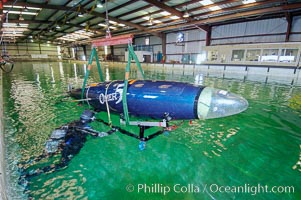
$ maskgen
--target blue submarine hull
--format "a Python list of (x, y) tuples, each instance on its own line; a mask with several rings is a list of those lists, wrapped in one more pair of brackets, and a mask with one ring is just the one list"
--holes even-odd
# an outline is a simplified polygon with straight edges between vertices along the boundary
[[(200, 86), (187, 83), (170, 81), (135, 80), (131, 80), (128, 85), (127, 92), (127, 102), (129, 115), (158, 119), (162, 119), (167, 115), (174, 120), (208, 119), (230, 116), (231, 115), (237, 114), (247, 109), (248, 103), (244, 98), (224, 90), (221, 90), (204, 86)], [(98, 111), (105, 111), (110, 110), (110, 112), (123, 113), (122, 92), (123, 94), (124, 81), (120, 81), (112, 81), (88, 85), (84, 91), (84, 100)], [(75, 89), (70, 92), (70, 96), (77, 99), (81, 99), (82, 89)]]

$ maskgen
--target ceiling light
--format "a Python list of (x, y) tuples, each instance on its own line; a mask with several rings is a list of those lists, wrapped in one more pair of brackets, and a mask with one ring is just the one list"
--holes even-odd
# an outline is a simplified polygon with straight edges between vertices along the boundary
[(150, 16), (148, 25), (153, 25), (153, 18), (151, 17)]
[(183, 15), (184, 18), (188, 18), (190, 16), (187, 10), (187, 7)]
[(170, 15), (172, 14), (166, 11), (164, 11), (159, 14), (166, 16)]
[(109, 19), (109, 23), (113, 24), (117, 24), (117, 22), (110, 20)]
[(218, 6), (213, 6), (209, 8), (209, 9), (213, 11), (219, 10), (222, 9)]
[(214, 3), (210, 0), (203, 0), (199, 2), (201, 3), (201, 4), (205, 6), (213, 4)]
[[(7, 10), (3, 10), (3, 13), (14, 14), (20, 14), (20, 11), (15, 11)], [(22, 12), (22, 15), (38, 15), (38, 13), (36, 12)]]
[(26, 7), (22, 6), (15, 6), (7, 5), (3, 5), (3, 7), (10, 8), (25, 9), (25, 7), (28, 11), (28, 9), (31, 10), (41, 10), (41, 8), (31, 7), (24, 6)]
[(17, 27), (15, 28), (2, 28), (1, 31), (6, 32), (12, 32), (23, 33), (24, 31), (28, 31), (28, 29), (23, 27), (19, 27), (21, 28)]
[(180, 18), (181, 17), (175, 16), (171, 16), (170, 18), (175, 20)]
[[(3, 23), (3, 27), (11, 28), (16, 27), (18, 27), (18, 25), (15, 23)], [(19, 23), (19, 27), (28, 27), (28, 24), (20, 23)]]
[(242, 3), (244, 4), (255, 3), (257, 1), (255, 0), (243, 0)]

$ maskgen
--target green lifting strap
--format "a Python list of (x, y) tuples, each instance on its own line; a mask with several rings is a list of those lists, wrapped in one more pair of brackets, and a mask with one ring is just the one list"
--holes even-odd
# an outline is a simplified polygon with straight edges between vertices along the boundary
[(138, 59), (136, 54), (135, 53), (132, 45), (130, 43), (128, 46), (128, 60), (125, 72), (124, 86), (123, 91), (122, 97), (123, 101), (122, 100), (123, 104), (124, 118), (127, 126), (128, 124), (129, 126), (129, 115), (128, 110), (127, 97), (128, 79), (129, 81), (130, 67), (132, 58), (134, 58), (134, 59), (139, 70), (141, 74), (143, 79), (144, 79), (144, 73), (142, 69), (141, 65)]
[(101, 69), (101, 64), (100, 66), (99, 60), (96, 49), (97, 48), (93, 47), (88, 63), (88, 66), (85, 76), (82, 88), (81, 99), (84, 99), (84, 91), (86, 86), (87, 80), (89, 76), (92, 65), (93, 59), (95, 56), (97, 66), (100, 79), (101, 83), (102, 82), (104, 81), (103, 76)]
[(136, 54), (135, 53), (132, 45), (129, 45), (129, 52), (131, 52), (132, 56), (133, 57), (138, 68), (141, 74), (143, 79), (145, 79), (144, 75), (144, 71), (143, 70)]

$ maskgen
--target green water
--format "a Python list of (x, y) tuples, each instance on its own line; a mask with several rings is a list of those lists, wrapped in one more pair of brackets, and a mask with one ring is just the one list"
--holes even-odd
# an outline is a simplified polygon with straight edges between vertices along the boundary
[[(30, 180), (29, 191), (24, 194), (22, 187), (16, 183), (19, 176), (17, 163), (41, 154), (44, 148), (44, 144), (53, 129), (66, 123), (78, 119), (81, 113), (86, 107), (79, 106), (68, 98), (64, 98), (68, 83), (72, 83), (75, 87), (81, 87), (83, 80), (84, 64), (54, 63), (17, 63), (12, 73), (4, 75), (4, 121), (9, 195), (13, 200), (24, 199), (30, 196), (34, 199), (87, 199), (91, 200), (110, 199), (182, 199), (188, 200), (199, 199), (301, 199), (301, 114), (299, 98), (301, 88), (284, 85), (253, 82), (205, 77), (204, 84), (209, 86), (228, 90), (245, 97), (250, 105), (248, 110), (236, 116), (213, 120), (186, 122), (167, 136), (162, 135), (148, 142), (145, 151), (138, 150), (138, 140), (117, 133), (104, 138), (89, 138), (78, 155), (74, 157), (66, 169), (52, 173), (39, 175)], [(189, 81), (194, 82), (195, 71), (189, 73), (178, 70), (165, 70), (161, 68), (145, 69), (146, 79)], [(110, 79), (123, 79), (125, 66), (109, 66)], [(95, 67), (88, 82), (98, 82), (98, 77)], [(113, 116), (113, 124), (119, 125), (119, 116)], [(130, 75), (134, 78), (138, 77), (135, 68)], [(98, 124), (92, 125), (108, 131), (108, 129)], [(297, 103), (291, 104), (291, 99), (297, 99)], [(106, 114), (99, 115), (106, 120)]]

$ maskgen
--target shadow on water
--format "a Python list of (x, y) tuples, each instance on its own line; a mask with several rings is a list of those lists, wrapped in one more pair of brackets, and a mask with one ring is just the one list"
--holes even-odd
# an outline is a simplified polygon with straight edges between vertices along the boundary
[[(278, 84), (268, 84), (230, 79), (223, 79), (205, 76), (204, 85), (231, 91), (245, 97), (249, 102), (249, 109), (241, 114), (225, 118), (201, 121), (186, 122), (167, 136), (162, 135), (148, 142), (145, 152), (138, 150), (138, 141), (134, 139), (118, 133), (102, 138), (88, 138), (80, 153), (73, 158), (66, 169), (34, 177), (30, 181), (29, 189), (25, 195), (22, 187), (17, 184), (19, 176), (17, 163), (41, 154), (44, 149), (44, 145), (53, 129), (77, 119), (85, 108), (80, 106), (64, 96), (70, 82), (76, 88), (82, 86), (86, 65), (63, 63), (16, 63), (13, 72), (4, 77), (4, 116), (7, 170), (9, 182), (8, 186), (9, 196), (13, 199), (26, 199), (28, 195), (36, 199), (301, 199), (301, 162), (300, 158), (301, 152), (301, 112), (298, 99), (301, 88)], [(197, 72), (186, 73), (180, 70), (171, 70), (151, 68), (145, 70), (146, 79), (183, 81), (193, 83)], [(124, 66), (103, 66), (103, 71), (108, 67), (111, 79), (124, 79)], [(98, 82), (99, 78), (95, 67), (88, 82)], [(275, 185), (278, 192), (267, 192), (263, 190), (266, 185), (270, 191)], [(132, 78), (138, 77), (137, 69), (132, 68), (131, 74)], [(113, 124), (119, 124), (119, 117), (113, 115)], [(288, 191), (287, 186), (292, 186), (294, 191)], [(100, 114), (106, 120), (106, 114)]]

